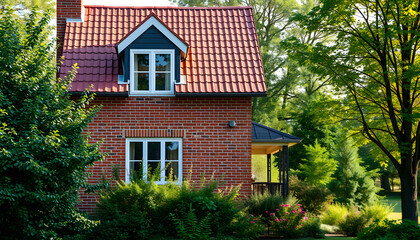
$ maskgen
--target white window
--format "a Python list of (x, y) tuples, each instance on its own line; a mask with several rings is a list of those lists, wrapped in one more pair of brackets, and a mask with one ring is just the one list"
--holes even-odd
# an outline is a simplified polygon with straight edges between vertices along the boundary
[(174, 72), (175, 67), (174, 60), (174, 50), (130, 50), (130, 91), (131, 95), (172, 95), (173, 93), (175, 73)]
[(156, 183), (160, 184), (164, 184), (171, 180), (181, 184), (182, 174), (182, 139), (174, 139), (170, 138), (158, 139), (150, 138), (152, 139), (126, 139), (126, 175), (125, 179), (127, 183), (130, 181), (130, 176), (135, 173), (142, 175), (144, 180), (149, 180), (152, 178), (151, 173), (155, 178)]

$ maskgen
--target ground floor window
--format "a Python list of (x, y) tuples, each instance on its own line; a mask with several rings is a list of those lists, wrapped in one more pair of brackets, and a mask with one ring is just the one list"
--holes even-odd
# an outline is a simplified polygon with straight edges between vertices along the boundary
[(174, 138), (155, 139), (155, 138), (148, 139), (140, 138), (126, 139), (126, 182), (128, 183), (133, 176), (137, 175), (142, 177), (146, 180), (150, 180), (153, 178), (154, 181), (159, 184), (163, 184), (172, 181), (181, 182), (182, 176), (182, 139)]

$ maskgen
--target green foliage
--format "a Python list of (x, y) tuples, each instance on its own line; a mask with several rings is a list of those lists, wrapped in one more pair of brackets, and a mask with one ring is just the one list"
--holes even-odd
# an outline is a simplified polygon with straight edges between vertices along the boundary
[(357, 236), (357, 234), (363, 230), (368, 224), (369, 220), (363, 213), (359, 211), (355, 208), (352, 208), (348, 213), (343, 220), (338, 223), (338, 225), (340, 229), (345, 235), (350, 236)]
[(247, 211), (245, 210), (241, 210), (236, 216), (233, 220), (226, 232), (228, 236), (229, 235), (233, 236), (237, 238), (251, 239), (255, 239), (261, 234), (262, 234), (265, 229), (265, 228), (260, 218), (260, 217), (247, 213)]
[(325, 230), (324, 232), (321, 228), (321, 223), (319, 218), (312, 214), (308, 214), (307, 216), (307, 220), (304, 224), (303, 230), (304, 232), (304, 236), (307, 236), (317, 238), (325, 238)]
[(211, 233), (210, 224), (209, 222), (211, 218), (209, 214), (202, 219), (197, 218), (195, 211), (192, 207), (192, 204), (190, 204), (190, 208), (188, 212), (179, 211), (177, 214), (171, 213), (170, 214), (174, 222), (178, 237), (182, 239), (208, 239)]
[(304, 146), (308, 156), (308, 159), (303, 159), (297, 170), (297, 174), (303, 178), (306, 183), (315, 186), (324, 186), (330, 182), (333, 178), (331, 176), (334, 172), (336, 168), (336, 161), (330, 157), (326, 149), (319, 144), (316, 140), (314, 145)]
[[(312, 63), (309, 65), (311, 72), (330, 78), (330, 82), (342, 99), (342, 109), (339, 113), (344, 120), (353, 120), (353, 133), (359, 133), (375, 144), (392, 163), (399, 174), (402, 184), (402, 195), (408, 199), (416, 199), (417, 190), (414, 186), (417, 177), (419, 158), (416, 154), (420, 151), (419, 134), (420, 107), (418, 90), (420, 86), (419, 76), (420, 72), (419, 52), (417, 47), (420, 43), (420, 27), (418, 20), (420, 2), (415, 0), (390, 0), (378, 1), (362, 0), (358, 1), (346, 0), (341, 1), (325, 0), (320, 0), (319, 5), (314, 7), (308, 14), (297, 14), (293, 19), (304, 29), (311, 31), (322, 31), (335, 36), (334, 41), (328, 43), (320, 42), (308, 43), (297, 37), (291, 37), (285, 45), (301, 64)], [(417, 200), (407, 201), (402, 210), (403, 219), (418, 221)]]
[(116, 239), (120, 240), (133, 239), (149, 239), (150, 235), (152, 232), (150, 221), (141, 211), (134, 211), (129, 213), (120, 213), (120, 212), (113, 214), (112, 218), (103, 218), (97, 226), (93, 228), (93, 231), (87, 235), (87, 239)]
[(14, 9), (14, 11), (21, 15), (25, 13), (25, 11), (29, 10), (36, 6), (40, 8), (41, 10), (55, 12), (55, 8), (56, 2), (55, 0), (0, 0), (0, 9), (3, 10), (8, 7)]
[(363, 207), (362, 211), (363, 213), (370, 222), (376, 221), (380, 221), (386, 219), (393, 211), (394, 207), (390, 206), (392, 205), (387, 205), (383, 204), (378, 201), (374, 203)]
[[(101, 222), (110, 221), (121, 216), (126, 217), (131, 214), (141, 213), (147, 221), (150, 221), (150, 226), (149, 234), (163, 236), (161, 235), (175, 236), (178, 230), (179, 236), (188, 237), (182, 233), (195, 226), (195, 217), (200, 222), (205, 218), (208, 223), (208, 227), (212, 235), (216, 235), (223, 234), (230, 231), (230, 225), (237, 216), (240, 210), (237, 206), (235, 199), (237, 197), (239, 188), (233, 188), (222, 191), (216, 192), (220, 185), (218, 181), (213, 180), (207, 181), (203, 178), (198, 186), (192, 185), (187, 181), (181, 186), (173, 184), (158, 185), (152, 181), (147, 182), (140, 178), (128, 184), (124, 183), (120, 183), (113, 189), (105, 192), (101, 194), (100, 202), (97, 205), (97, 215)], [(201, 225), (202, 229), (194, 234), (207, 233), (207, 225)], [(187, 214), (189, 218), (184, 218)]]
[(338, 167), (333, 176), (335, 180), (330, 183), (328, 187), (335, 194), (335, 201), (343, 203), (347, 205), (355, 205), (360, 206), (373, 204), (377, 199), (376, 191), (380, 190), (374, 186), (374, 181), (371, 176), (360, 164), (360, 159), (357, 152), (358, 150), (353, 144), (352, 139), (343, 139), (338, 144), (336, 149), (335, 158), (338, 163)]
[(340, 203), (335, 203), (331, 205), (322, 213), (320, 217), (321, 221), (323, 224), (333, 225), (337, 225), (340, 223), (339, 222), (343, 221), (345, 217), (348, 213), (348, 208), (344, 205)]
[(49, 239), (75, 235), (86, 231), (94, 223), (81, 216), (75, 208), (78, 198), (78, 190), (82, 187), (90, 188), (85, 182), (86, 175), (85, 170), (95, 162), (103, 159), (97, 144), (89, 144), (87, 135), (82, 133), (97, 111), (98, 107), (85, 108), (93, 98), (84, 96), (76, 102), (71, 100), (68, 89), (75, 72), (71, 72), (65, 79), (56, 79), (56, 66), (50, 63), (55, 57), (54, 42), (50, 41), (49, 14), (40, 16), (35, 9), (23, 19), (17, 18), (12, 10), (6, 9), (0, 12), (0, 92), (0, 223), (0, 235), (5, 238), (14, 239)]
[(303, 232), (304, 224), (308, 218), (305, 217), (305, 213), (301, 208), (300, 204), (293, 206), (286, 204), (282, 204), (279, 208), (274, 211), (266, 211), (262, 217), (265, 222), (267, 222), (269, 228), (276, 233), (277, 236), (282, 236), (286, 238), (293, 238), (298, 237), (303, 235), (304, 231)]
[(290, 190), (293, 195), (298, 201), (298, 202), (302, 204), (303, 209), (311, 213), (318, 215), (326, 209), (333, 200), (333, 196), (329, 190), (324, 186), (314, 186), (309, 184), (304, 181), (299, 180), (296, 176), (291, 176), (290, 181)]
[(275, 194), (273, 195), (268, 193), (264, 193), (264, 194), (253, 195), (245, 200), (244, 205), (249, 213), (254, 215), (257, 216), (261, 216), (267, 212), (265, 211), (269, 211), (272, 212), (281, 207), (281, 205), (287, 204), (290, 205), (295, 205), (297, 204), (295, 199), (289, 197), (289, 198), (285, 199), (279, 194)]
[(373, 224), (361, 232), (357, 235), (358, 239), (363, 240), (415, 240), (420, 239), (420, 228), (417, 222), (406, 220), (401, 221), (403, 222), (398, 222), (394, 220), (386, 220), (382, 221), (377, 221)]

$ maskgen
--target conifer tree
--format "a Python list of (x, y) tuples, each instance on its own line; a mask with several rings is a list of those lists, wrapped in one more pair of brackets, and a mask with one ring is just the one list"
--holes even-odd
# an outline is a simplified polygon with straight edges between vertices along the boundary
[(333, 175), (334, 181), (330, 182), (329, 189), (334, 193), (336, 201), (346, 204), (361, 206), (375, 202), (377, 199), (376, 195), (377, 189), (374, 184), (374, 181), (371, 177), (371, 173), (367, 172), (365, 168), (360, 165), (361, 160), (358, 155), (358, 148), (354, 146), (352, 139), (343, 139), (337, 144), (335, 158), (338, 164), (337, 169)]

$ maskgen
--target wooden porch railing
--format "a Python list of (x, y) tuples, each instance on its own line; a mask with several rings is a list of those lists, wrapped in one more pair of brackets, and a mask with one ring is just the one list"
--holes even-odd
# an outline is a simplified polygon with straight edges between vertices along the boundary
[(256, 182), (252, 183), (252, 190), (254, 195), (257, 194), (262, 194), (266, 192), (267, 192), (273, 195), (276, 194), (281, 194), (282, 184), (283, 183), (265, 182)]

